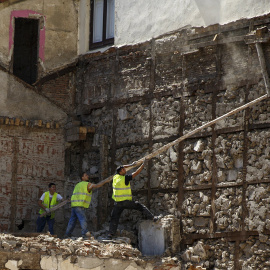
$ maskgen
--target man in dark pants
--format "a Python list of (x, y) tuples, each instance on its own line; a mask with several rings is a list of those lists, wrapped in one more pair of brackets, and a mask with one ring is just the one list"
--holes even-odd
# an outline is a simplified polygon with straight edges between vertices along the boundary
[(132, 209), (140, 211), (145, 215), (147, 219), (150, 219), (156, 221), (157, 219), (149, 210), (146, 206), (142, 204), (137, 201), (136, 202), (132, 200), (132, 194), (130, 185), (130, 181), (141, 172), (144, 166), (145, 160), (142, 165), (133, 173), (130, 175), (126, 175), (126, 168), (134, 165), (134, 163), (129, 165), (122, 165), (117, 168), (116, 171), (117, 172), (113, 178), (113, 193), (112, 197), (114, 201), (114, 206), (112, 211), (109, 231), (106, 237), (107, 241), (113, 238), (111, 237), (116, 233), (120, 217), (124, 209)]

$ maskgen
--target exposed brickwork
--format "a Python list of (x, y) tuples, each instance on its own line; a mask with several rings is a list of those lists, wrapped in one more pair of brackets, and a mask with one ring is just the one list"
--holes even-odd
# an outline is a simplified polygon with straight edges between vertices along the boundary
[(50, 75), (41, 79), (36, 85), (38, 91), (47, 97), (51, 101), (68, 113), (72, 113), (74, 109), (75, 101), (75, 78), (74, 67), (69, 67), (59, 71), (56, 71)]
[(0, 152), (0, 161), (1, 165), (0, 174), (0, 192), (1, 190), (0, 210), (1, 222), (0, 231), (13, 231), (21, 220), (26, 220), (34, 232), (35, 228), (35, 222), (38, 209), (37, 202), (42, 193), (48, 190), (48, 185), (51, 181), (55, 183), (59, 192), (63, 195), (64, 168), (65, 164), (64, 157), (64, 137), (62, 129), (48, 129), (45, 127), (32, 128), (25, 126), (19, 126), (1, 125)]
[(15, 126), (22, 126), (31, 127), (48, 128), (46, 129), (54, 128), (52, 129), (56, 128), (56, 129), (60, 128), (60, 123), (52, 121), (33, 120), (28, 120), (17, 118), (12, 118), (0, 116), (0, 125)]

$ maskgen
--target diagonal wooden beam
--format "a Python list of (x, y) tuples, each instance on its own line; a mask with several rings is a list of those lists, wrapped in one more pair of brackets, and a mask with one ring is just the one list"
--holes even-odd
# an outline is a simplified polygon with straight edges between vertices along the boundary
[[(268, 98), (267, 94), (264, 95), (233, 110), (213, 120), (208, 122), (197, 128), (192, 131), (189, 132), (175, 140), (167, 144), (155, 151), (138, 160), (136, 164), (125, 169), (128, 171), (135, 167), (140, 166), (138, 165), (142, 164), (145, 159), (148, 160), (158, 155), (167, 150), (171, 147), (192, 136), (202, 130), (218, 122), (219, 121), (224, 119), (239, 112), (256, 104), (263, 100)], [(106, 183), (110, 182), (113, 178), (113, 176), (111, 176), (101, 181), (100, 183)]]
[(265, 84), (266, 89), (268, 97), (270, 97), (270, 86), (268, 73), (267, 71), (265, 59), (262, 47), (262, 44), (258, 42), (255, 43), (255, 44), (257, 51), (258, 56), (260, 64), (263, 77)]

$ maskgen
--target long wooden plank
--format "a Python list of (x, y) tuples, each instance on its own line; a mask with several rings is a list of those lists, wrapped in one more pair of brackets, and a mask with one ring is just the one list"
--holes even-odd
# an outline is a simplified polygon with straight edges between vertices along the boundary
[[(51, 208), (50, 207), (51, 212), (53, 212), (58, 209), (62, 207), (69, 202), (71, 201), (68, 199), (67, 199), (62, 202)], [(47, 213), (45, 212), (41, 214), (40, 217), (43, 217), (47, 215)]]
[[(138, 160), (136, 164), (136, 165), (131, 166), (126, 169), (127, 171), (142, 164), (145, 159), (148, 160), (158, 155), (167, 150), (171, 147), (188, 138), (202, 130), (226, 118), (239, 112), (256, 104), (268, 98), (268, 94), (266, 94), (262, 96), (235, 109), (234, 109), (227, 113), (213, 120), (208, 122), (197, 128), (192, 131), (189, 132), (175, 140), (167, 144), (155, 151)], [(100, 183), (107, 183), (113, 180), (113, 175), (101, 181)]]

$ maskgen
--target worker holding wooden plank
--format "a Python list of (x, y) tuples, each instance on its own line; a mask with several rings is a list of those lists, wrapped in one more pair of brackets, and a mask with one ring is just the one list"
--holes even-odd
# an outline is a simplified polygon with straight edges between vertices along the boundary
[(116, 169), (116, 173), (113, 178), (113, 193), (112, 197), (114, 201), (114, 206), (112, 211), (109, 231), (107, 235), (103, 240), (111, 240), (113, 235), (116, 233), (120, 217), (124, 209), (130, 209), (137, 210), (143, 213), (147, 219), (150, 219), (155, 221), (158, 220), (158, 217), (155, 217), (146, 206), (142, 204), (137, 201), (132, 201), (132, 194), (131, 190), (130, 181), (141, 172), (144, 167), (145, 159), (140, 167), (136, 171), (129, 175), (126, 175), (127, 168), (136, 165), (136, 162), (129, 165), (121, 165)]
[(54, 183), (50, 183), (48, 187), (49, 187), (49, 191), (44, 192), (38, 202), (38, 204), (41, 208), (40, 207), (39, 215), (36, 222), (37, 226), (37, 232), (42, 232), (47, 222), (50, 234), (53, 235), (54, 233), (55, 214), (56, 213), (50, 209), (56, 205), (63, 200), (63, 198), (60, 194), (56, 193), (56, 186)]
[(106, 181), (96, 184), (89, 182), (89, 176), (85, 171), (82, 175), (81, 180), (75, 187), (71, 199), (71, 215), (66, 231), (64, 238), (68, 238), (72, 236), (71, 235), (76, 225), (77, 220), (79, 220), (82, 231), (81, 230), (82, 236), (82, 237), (86, 239), (90, 237), (90, 232), (88, 231), (87, 224), (87, 220), (85, 210), (89, 208), (91, 202), (92, 194), (92, 190), (100, 187), (107, 183)]

